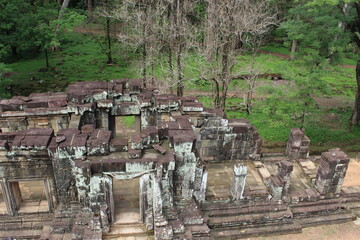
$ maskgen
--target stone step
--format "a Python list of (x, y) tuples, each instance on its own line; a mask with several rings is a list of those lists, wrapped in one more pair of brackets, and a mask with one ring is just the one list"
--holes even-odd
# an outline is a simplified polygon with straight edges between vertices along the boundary
[(360, 186), (353, 186), (351, 187), (342, 187), (341, 194), (340, 192), (341, 197), (360, 197)]
[(343, 213), (321, 215), (315, 216), (313, 215), (308, 217), (296, 218), (296, 222), (298, 223), (303, 227), (315, 226), (331, 224), (337, 224), (352, 221), (356, 219), (356, 215), (355, 217), (354, 214), (347, 212), (341, 212)]
[(261, 202), (257, 203), (249, 203), (248, 201), (242, 200), (244, 201), (228, 202), (209, 203), (205, 203), (201, 205), (201, 210), (204, 211), (210, 211), (212, 212), (218, 210), (227, 210), (225, 209), (232, 210), (241, 208), (256, 207), (260, 207), (272, 205), (273, 206), (280, 205), (276, 202), (272, 201)]
[(144, 224), (140, 223), (134, 223), (132, 224), (115, 224), (111, 225), (110, 232), (106, 233), (103, 233), (103, 239), (120, 239), (128, 237), (136, 237), (136, 239), (154, 239), (153, 236), (153, 231), (147, 231)]
[(293, 213), (294, 217), (298, 216), (299, 215), (311, 215), (324, 212), (333, 212), (347, 208), (345, 204), (340, 204), (336, 203), (334, 204), (325, 204), (311, 205), (293, 208), (291, 208), (291, 210)]
[(321, 205), (325, 205), (336, 204), (345, 203), (346, 201), (346, 199), (342, 198), (331, 198), (333, 199), (328, 199), (316, 201), (305, 201), (299, 202), (295, 204), (290, 205), (290, 206), (292, 209), (298, 207), (312, 206)]
[(32, 230), (16, 229), (18, 230), (6, 231), (0, 231), (0, 239), (4, 239), (12, 237), (12, 238), (17, 239), (39, 239), (41, 235), (41, 230)]
[(262, 223), (280, 221), (284, 220), (289, 219), (293, 216), (292, 212), (288, 209), (285, 211), (275, 212), (261, 213), (245, 214), (236, 216), (218, 217), (214, 217), (210, 218), (208, 222), (208, 226), (211, 228), (219, 228), (230, 227), (253, 224), (254, 223)]
[(355, 209), (360, 209), (360, 202), (349, 202), (347, 203), (346, 204), (347, 208), (352, 210)]
[(292, 222), (286, 223), (278, 222), (280, 223), (273, 224), (255, 225), (249, 226), (245, 226), (234, 229), (228, 229), (212, 231), (212, 235), (213, 239), (218, 240), (232, 240), (244, 238), (263, 236), (267, 236), (284, 234), (297, 233), (301, 233), (301, 227), (298, 223)]
[(147, 234), (147, 231), (144, 225), (144, 224), (131, 224), (124, 225), (118, 224), (115, 224), (111, 225), (110, 231), (108, 234), (112, 235), (116, 234), (125, 235), (130, 235), (143, 234)]
[(105, 240), (113, 240), (128, 239), (145, 240), (155, 240), (155, 238), (154, 236), (146, 235), (107, 235), (103, 234), (102, 239)]
[(210, 230), (206, 223), (202, 223), (204, 224), (197, 225), (193, 225), (188, 227), (189, 231), (191, 231), (192, 235), (195, 236), (210, 236)]
[(12, 220), (14, 221), (19, 220), (23, 220), (40, 219), (49, 220), (53, 219), (54, 215), (54, 213), (29, 213), (25, 214), (18, 214), (14, 216), (4, 215), (0, 215), (0, 221), (8, 220)]
[(230, 216), (238, 215), (241, 214), (258, 213), (275, 212), (288, 210), (286, 205), (278, 204), (271, 204), (269, 205), (263, 205), (253, 206), (249, 205), (238, 208), (224, 209), (219, 209), (210, 211), (208, 214), (209, 217)]
[(25, 230), (38, 229), (42, 229), (44, 225), (50, 225), (53, 218), (53, 214), (43, 213), (45, 214), (32, 214), (20, 216), (10, 216), (6, 215), (0, 216), (0, 230), (5, 230), (7, 231), (19, 229)]

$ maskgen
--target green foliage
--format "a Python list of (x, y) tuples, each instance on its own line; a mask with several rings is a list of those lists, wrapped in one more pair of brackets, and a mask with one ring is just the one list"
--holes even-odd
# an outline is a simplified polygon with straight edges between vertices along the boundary
[(85, 16), (79, 14), (75, 11), (69, 10), (66, 11), (60, 21), (58, 18), (58, 6), (56, 2), (51, 2), (35, 1), (31, 4), (30, 2), (22, 0), (0, 0), (0, 43), (4, 52), (8, 53), (17, 54), (17, 52), (36, 48), (41, 51), (42, 51), (51, 47), (59, 47), (65, 36), (64, 32), (71, 31), (74, 26), (84, 21)]
[(65, 90), (69, 83), (79, 81), (88, 81), (109, 80), (119, 78), (124, 78), (139, 77), (131, 70), (137, 66), (132, 64), (133, 56), (129, 54), (126, 59), (118, 57), (118, 63), (111, 66), (106, 65), (106, 57), (102, 54), (98, 44), (94, 42), (91, 38), (77, 33), (65, 33), (67, 41), (62, 44), (63, 51), (57, 52), (53, 52), (49, 53), (49, 57), (54, 67), (44, 72), (38, 70), (44, 66), (44, 59), (38, 56), (31, 59), (19, 61), (7, 65), (16, 73), (12, 77), (13, 95), (28, 95), (33, 92), (61, 91)]
[(1, 63), (0, 64), (0, 99), (4, 98), (8, 98), (10, 97), (10, 93), (8, 91), (9, 86), (11, 82), (11, 79), (7, 78), (4, 77), (5, 74), (11, 71), (9, 68), (7, 68), (5, 64)]
[(16, 50), (19, 49), (29, 48), (31, 46), (31, 42), (29, 40), (32, 36), (32, 14), (28, 14), (30, 8), (32, 7), (28, 1), (18, 0), (0, 0), (0, 43), (7, 52), (12, 50), (15, 55)]
[(334, 5), (339, 1), (331, 1), (303, 0), (301, 1), (296, 1), (293, 7), (289, 10), (288, 19), (280, 25), (279, 30), (286, 33), (286, 46), (290, 46), (291, 41), (295, 40), (299, 42), (299, 49), (298, 56), (302, 58), (307, 65), (311, 66), (315, 66), (325, 62), (325, 60), (329, 60), (333, 61), (337, 59), (337, 56), (348, 49), (351, 38), (350, 34), (339, 27), (339, 23), (350, 21), (346, 16), (339, 11), (338, 7)]

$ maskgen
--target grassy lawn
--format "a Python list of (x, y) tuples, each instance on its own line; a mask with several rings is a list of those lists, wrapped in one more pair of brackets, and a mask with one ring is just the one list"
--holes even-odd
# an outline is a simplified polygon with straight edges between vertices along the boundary
[[(45, 60), (43, 55), (36, 55), (32, 58), (8, 64), (14, 73), (13, 78), (13, 95), (27, 95), (33, 92), (64, 91), (71, 82), (82, 81), (106, 81), (118, 78), (128, 78), (139, 77), (138, 56), (131, 51), (125, 52), (115, 44), (114, 51), (115, 64), (110, 65), (106, 64), (106, 55), (102, 52), (100, 47), (91, 37), (76, 33), (71, 33), (71, 40), (62, 46), (62, 51), (50, 53), (50, 62), (51, 68), (44, 72)], [(278, 86), (276, 81), (268, 79), (258, 79), (252, 114), (248, 115), (243, 111), (235, 111), (229, 110), (227, 114), (229, 118), (245, 118), (258, 128), (261, 136), (266, 140), (266, 144), (283, 147), (288, 137), (291, 128), (301, 126), (300, 112), (295, 106), (298, 100), (295, 96), (298, 90), (292, 77), (300, 74), (306, 77), (308, 73), (298, 62), (290, 62), (283, 58), (265, 54), (258, 54), (255, 58), (255, 66), (262, 73), (280, 73), (285, 79), (285, 84)], [(317, 153), (335, 147), (340, 147), (353, 154), (360, 153), (360, 127), (349, 129), (348, 122), (351, 115), (353, 101), (356, 89), (355, 70), (338, 66), (326, 66), (315, 81), (321, 81), (325, 89), (322, 93), (315, 91), (316, 95), (319, 99), (307, 113), (304, 126), (312, 142), (312, 152)], [(200, 96), (200, 101), (210, 108), (212, 102), (211, 94), (212, 88), (211, 83), (200, 80), (199, 65), (199, 58), (196, 54), (186, 57), (187, 66), (184, 70), (185, 79), (188, 79), (186, 90), (190, 94)], [(235, 80), (230, 84), (228, 106), (240, 106), (243, 102), (242, 96), (246, 93), (248, 86), (244, 80)], [(166, 58), (155, 65), (154, 72), (159, 81), (163, 81), (168, 78)], [(246, 74), (252, 60), (250, 56), (240, 56), (238, 63), (234, 68), (238, 74)], [(288, 49), (278, 45), (271, 45), (261, 49), (265, 51), (289, 55)], [(278, 96), (275, 100), (276, 112), (269, 111), (269, 103), (275, 91)], [(351, 59), (345, 58), (339, 61), (343, 64), (353, 65), (355, 61)], [(128, 119), (130, 125), (133, 119)]]
[(50, 53), (50, 69), (44, 72), (42, 71), (45, 67), (45, 59), (43, 55), (37, 56), (33, 59), (15, 62), (7, 65), (17, 74), (12, 76), (14, 88), (14, 95), (27, 95), (33, 92), (62, 91), (66, 89), (69, 83), (79, 81), (107, 81), (116, 78), (123, 78), (136, 76), (129, 66), (129, 60), (116, 55), (114, 64), (110, 65), (106, 64), (106, 56), (101, 50), (98, 44), (89, 37), (74, 33), (73, 32), (71, 37), (72, 41), (64, 44), (62, 51)]

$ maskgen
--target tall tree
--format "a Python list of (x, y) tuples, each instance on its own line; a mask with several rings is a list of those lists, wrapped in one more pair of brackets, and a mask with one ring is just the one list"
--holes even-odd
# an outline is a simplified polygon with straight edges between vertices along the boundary
[[(122, 30), (117, 36), (120, 42), (121, 42), (125, 45), (129, 46), (141, 54), (140, 65), (140, 70), (143, 82), (145, 88), (154, 76), (154, 62), (157, 57), (162, 46), (162, 44), (159, 40), (159, 19), (161, 15), (159, 6), (160, 0), (135, 0), (133, 1), (124, 1), (118, 4), (118, 6), (112, 10), (103, 12), (103, 16), (114, 18), (122, 22), (123, 24)], [(150, 65), (150, 71), (148, 70)]]
[(214, 103), (217, 108), (225, 108), (229, 85), (234, 77), (234, 67), (238, 59), (237, 57), (245, 52), (257, 39), (271, 30), (271, 26), (277, 23), (277, 14), (275, 10), (271, 8), (270, 1), (259, 1), (245, 0), (241, 1), (225, 0), (221, 1), (211, 0), (207, 1), (206, 19), (204, 26), (205, 43), (199, 45), (200, 51), (203, 55), (206, 63), (203, 65), (202, 76), (205, 80), (214, 82)]
[(160, 24), (162, 26), (161, 31), (161, 36), (159, 36), (164, 42), (164, 44), (168, 53), (168, 57), (169, 71), (172, 81), (176, 82), (178, 96), (183, 96), (184, 92), (184, 75), (183, 71), (184, 67), (184, 57), (189, 50), (191, 33), (195, 26), (191, 22), (191, 16), (195, 16), (195, 8), (198, 4), (197, 1), (185, 0), (176, 0), (170, 1), (162, 0), (158, 6), (161, 9), (163, 9), (163, 13)]
[(33, 7), (28, 1), (20, 0), (1, 0), (0, 3), (0, 43), (5, 48), (11, 52), (13, 56), (16, 56), (19, 50), (30, 48), (32, 44), (30, 40), (32, 39), (32, 29), (34, 25), (34, 22), (32, 18), (32, 11)]
[(88, 12), (88, 19), (91, 20), (93, 19), (93, 1), (91, 0), (87, 0)]
[[(354, 111), (352, 116), (350, 120), (350, 124), (353, 125), (358, 125), (360, 122), (360, 57), (357, 62), (356, 71), (357, 91), (355, 101)], [(359, 51), (360, 49), (360, 2), (356, 2), (352, 4), (356, 10), (356, 16), (353, 24), (350, 25), (349, 28), (352, 33), (352, 36), (354, 41), (358, 48)]]

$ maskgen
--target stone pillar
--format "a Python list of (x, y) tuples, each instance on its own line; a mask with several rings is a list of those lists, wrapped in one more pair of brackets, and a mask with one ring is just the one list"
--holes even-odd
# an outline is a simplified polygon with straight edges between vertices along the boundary
[(286, 153), (289, 157), (291, 159), (295, 159), (308, 158), (309, 156), (309, 152), (310, 142), (309, 138), (305, 135), (305, 131), (304, 129), (300, 130), (299, 128), (292, 128), (290, 134), (289, 139), (287, 144)]
[(282, 162), (278, 163), (278, 176), (282, 183), (283, 188), (282, 193), (282, 197), (283, 197), (287, 196), (290, 185), (291, 174), (293, 170), (293, 165), (291, 162), (287, 161), (280, 161)]
[(208, 171), (205, 169), (201, 168), (197, 168), (195, 179), (195, 188), (193, 194), (197, 201), (200, 202), (204, 202), (205, 200), (207, 184)]
[(275, 175), (271, 175), (270, 179), (269, 180), (266, 184), (270, 191), (272, 196), (272, 200), (277, 201), (281, 200), (282, 199), (287, 196), (289, 187), (290, 187), (291, 172), (293, 171), (293, 165), (291, 162), (287, 161), (280, 161), (282, 162), (278, 163), (278, 167), (277, 174)]
[(342, 184), (343, 184), (346, 173), (350, 160), (348, 156), (344, 152), (337, 148), (338, 149), (331, 149), (327, 152), (322, 153), (320, 162), (320, 166), (318, 170), (315, 185), (317, 189), (321, 195), (326, 198), (330, 198), (336, 196), (340, 193)]
[(247, 171), (247, 167), (242, 164), (235, 164), (234, 167), (234, 176), (232, 185), (231, 192), (233, 199), (234, 200), (239, 200), (243, 198), (243, 194), (245, 186), (246, 180)]

